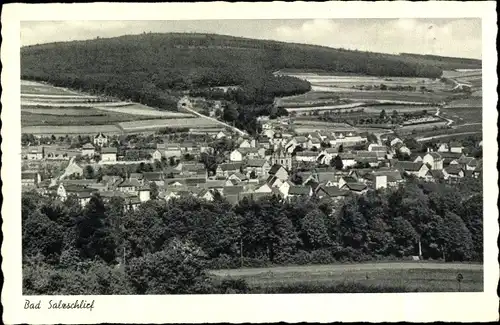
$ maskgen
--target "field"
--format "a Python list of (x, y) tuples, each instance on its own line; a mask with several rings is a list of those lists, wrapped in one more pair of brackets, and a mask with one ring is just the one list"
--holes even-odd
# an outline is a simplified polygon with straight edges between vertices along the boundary
[(191, 127), (208, 128), (214, 126), (219, 126), (219, 124), (209, 119), (201, 118), (183, 118), (177, 119), (163, 119), (145, 120), (130, 122), (126, 122), (118, 123), (118, 126), (126, 132), (131, 132), (148, 131), (152, 130), (166, 127), (173, 128), (193, 128)]
[(53, 135), (77, 134), (81, 135), (96, 134), (102, 132), (108, 134), (121, 134), (122, 130), (115, 125), (86, 125), (64, 126), (45, 126), (22, 126), (22, 132), (24, 133), (38, 135)]
[(252, 269), (219, 270), (210, 272), (218, 279), (245, 279), (249, 285), (252, 293), (268, 292), (287, 293), (295, 287), (300, 287), (313, 289), (317, 292), (348, 292), (344, 289), (351, 287), (355, 293), (357, 287), (371, 288), (381, 292), (395, 288), (402, 292), (414, 291), (431, 292), (455, 292), (459, 289), (456, 277), (459, 272), (464, 276), (461, 285), (461, 291), (474, 292), (483, 291), (483, 267), (479, 264), (458, 264), (407, 262), (395, 263), (346, 264), (332, 265), (322, 265)]
[(470, 123), (482, 123), (482, 107), (469, 107), (465, 106), (463, 107), (445, 108), (441, 109), (442, 116), (455, 120), (455, 124)]
[(162, 111), (137, 103), (123, 102), (112, 99), (74, 92), (63, 88), (54, 87), (47, 84), (22, 80), (21, 85), (21, 116), (22, 132), (38, 134), (85, 134), (101, 132), (110, 133), (115, 133), (149, 131), (165, 127), (198, 128), (221, 126), (215, 121), (185, 113), (166, 111)]

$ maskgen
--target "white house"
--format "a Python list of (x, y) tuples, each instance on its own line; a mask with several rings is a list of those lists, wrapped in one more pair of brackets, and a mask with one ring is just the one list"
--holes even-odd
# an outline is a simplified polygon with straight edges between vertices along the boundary
[(89, 143), (88, 143), (82, 146), (82, 153), (81, 151), (82, 156), (93, 157), (95, 154), (95, 149), (93, 145)]
[(443, 159), (441, 155), (437, 152), (429, 152), (423, 157), (422, 161), (424, 164), (428, 164), (430, 165), (432, 170), (442, 170), (443, 168)]
[(101, 149), (101, 161), (106, 162), (115, 162), (116, 160), (117, 152), (117, 148), (111, 147), (106, 147)]

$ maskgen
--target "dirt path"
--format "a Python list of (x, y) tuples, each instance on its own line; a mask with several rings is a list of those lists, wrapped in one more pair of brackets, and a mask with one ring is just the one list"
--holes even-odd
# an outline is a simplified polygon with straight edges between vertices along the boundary
[(189, 112), (200, 117), (211, 120), (218, 123), (219, 124), (229, 128), (233, 130), (237, 133), (243, 136), (249, 135), (247, 133), (235, 127), (211, 117), (209, 117), (198, 112), (194, 110), (187, 107), (184, 108), (184, 109)]
[(235, 269), (213, 270), (208, 272), (217, 276), (251, 276), (266, 273), (294, 273), (333, 272), (360, 271), (372, 271), (388, 269), (398, 269), (402, 270), (417, 269), (445, 269), (468, 270), (483, 270), (483, 264), (449, 263), (405, 262), (390, 262), (386, 263), (339, 264), (335, 265), (320, 265), (298, 266), (271, 267), (267, 268), (253, 268)]

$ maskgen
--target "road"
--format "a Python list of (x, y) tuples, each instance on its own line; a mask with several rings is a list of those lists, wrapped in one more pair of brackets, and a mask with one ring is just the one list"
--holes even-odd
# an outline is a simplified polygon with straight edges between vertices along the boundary
[(443, 138), (455, 136), (460, 136), (465, 135), (482, 133), (482, 131), (472, 131), (470, 132), (456, 133), (439, 135), (435, 136), (417, 139), (415, 140), (418, 142), (423, 142), (441, 138)]
[(416, 262), (388, 262), (386, 263), (372, 263), (325, 265), (292, 266), (261, 268), (226, 269), (222, 270), (215, 270), (209, 271), (212, 275), (219, 276), (253, 276), (265, 273), (276, 273), (274, 274), (291, 273), (339, 272), (354, 271), (373, 271), (387, 269), (409, 270), (410, 269), (445, 269), (468, 270), (483, 270), (483, 264), (449, 263), (438, 263)]

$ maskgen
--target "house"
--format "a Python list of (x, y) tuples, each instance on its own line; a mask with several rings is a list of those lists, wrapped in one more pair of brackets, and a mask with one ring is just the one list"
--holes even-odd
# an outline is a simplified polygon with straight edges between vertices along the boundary
[(271, 147), (271, 143), (267, 140), (259, 140), (257, 144), (257, 145), (259, 148), (270, 149)]
[(407, 174), (416, 176), (417, 177), (421, 178), (425, 178), (426, 175), (429, 168), (427, 165), (422, 162), (421, 162), (400, 161), (396, 163), (396, 169), (397, 169)]
[(391, 140), (390, 145), (392, 147), (393, 147), (398, 143), (403, 143), (403, 141), (399, 138), (395, 138)]
[(231, 174), (241, 172), (241, 171), (243, 164), (240, 162), (237, 162), (233, 163), (224, 163), (219, 165), (216, 170), (216, 175), (222, 177), (227, 177)]
[(161, 161), (162, 157), (162, 153), (157, 149), (153, 151), (151, 155), (153, 161)]
[(464, 148), (461, 143), (457, 142), (451, 142), (449, 146), (450, 152), (457, 153), (462, 153)]
[(224, 194), (225, 182), (224, 180), (207, 180), (206, 185), (205, 183), (205, 188), (217, 191), (222, 195)]
[(38, 172), (34, 171), (22, 171), (21, 176), (21, 184), (23, 188), (28, 188), (37, 187), (41, 182), (41, 176)]
[(101, 149), (101, 161), (104, 162), (116, 162), (117, 150), (117, 148), (111, 147), (106, 147)]
[(274, 176), (280, 180), (282, 181), (286, 181), (288, 179), (289, 175), (288, 171), (285, 168), (285, 167), (280, 164), (275, 164), (269, 169), (268, 173), (269, 175)]
[(44, 157), (44, 148), (40, 146), (36, 146), (38, 147), (30, 148), (29, 148), (26, 156), (27, 160), (42, 160)]
[(63, 201), (64, 201), (71, 195), (75, 196), (78, 200), (79, 204), (83, 207), (89, 202), (91, 198), (93, 193), (97, 192), (97, 190), (88, 188), (84, 186), (66, 184), (60, 183), (58, 187), (56, 192), (58, 197)]
[(248, 180), (248, 177), (242, 173), (239, 172), (239, 171), (231, 174), (227, 177), (227, 180), (234, 181), (235, 181), (239, 184), (240, 183)]
[(103, 147), (108, 145), (108, 137), (106, 136), (101, 132), (96, 136), (94, 137), (93, 142), (95, 146)]
[(192, 153), (193, 151), (197, 151), (199, 149), (197, 145), (193, 142), (187, 141), (185, 141), (179, 144), (181, 154)]
[(215, 138), (217, 139), (221, 139), (229, 137), (229, 135), (222, 131), (220, 131), (216, 134)]
[(282, 196), (282, 197), (286, 198), (288, 195), (289, 190), (292, 185), (293, 187), (293, 184), (292, 183), (288, 181), (284, 181), (279, 187), (278, 189)]
[(83, 176), (83, 168), (73, 161), (68, 164), (68, 165), (65, 169), (63, 174), (62, 177), (63, 178), (71, 176)]
[(320, 152), (316, 160), (319, 164), (330, 165), (332, 160), (338, 155), (338, 148), (326, 148)]
[(261, 135), (267, 137), (269, 139), (273, 139), (275, 136), (275, 131), (271, 129), (266, 129), (261, 132)]
[(433, 182), (437, 182), (443, 180), (447, 180), (449, 176), (448, 172), (447, 174), (443, 169), (432, 169), (427, 172), (426, 177), (425, 177), (427, 181)]
[(86, 143), (86, 144), (82, 146), (81, 156), (93, 157), (95, 154), (95, 149), (93, 145), (89, 143)]
[(339, 179), (337, 184), (339, 188), (342, 188), (345, 184), (350, 183), (357, 183), (358, 181), (359, 180), (351, 176), (341, 176)]
[(364, 178), (370, 180), (372, 183), (376, 183), (376, 177), (381, 176), (385, 176), (386, 178), (387, 186), (390, 187), (394, 187), (403, 182), (404, 182), (404, 179), (403, 179), (400, 171), (388, 169), (389, 170), (379, 170), (373, 171), (369, 174), (365, 174)]
[(349, 195), (349, 191), (340, 189), (340, 188), (333, 186), (325, 187), (327, 186), (320, 186), (316, 188), (315, 194), (319, 199), (324, 198), (341, 199)]
[(449, 152), (450, 150), (448, 143), (442, 143), (438, 145), (438, 147), (437, 151), (440, 152)]
[(387, 148), (386, 146), (382, 146), (374, 143), (372, 143), (368, 145), (368, 151), (372, 152), (383, 152), (385, 154), (387, 152)]
[(238, 195), (245, 190), (243, 186), (230, 186), (228, 187), (224, 187), (223, 190), (224, 196), (226, 197), (234, 195)]
[(271, 156), (271, 165), (280, 165), (286, 169), (287, 170), (291, 170), (292, 168), (292, 155), (283, 148), (283, 147), (279, 146), (273, 153)]
[(456, 180), (464, 177), (465, 176), (465, 172), (463, 168), (461, 166), (457, 165), (451, 165), (444, 169), (444, 171), (448, 176), (448, 178), (452, 180)]
[(136, 195), (138, 194), (138, 190), (141, 186), (142, 185), (138, 181), (134, 179), (130, 180), (127, 179), (125, 180), (117, 186), (117, 190), (119, 190), (121, 192), (127, 193), (131, 194)]
[(449, 165), (452, 161), (457, 160), (466, 156), (462, 153), (444, 152), (440, 152), (441, 157), (442, 155), (443, 161), (443, 166), (445, 166)]
[(344, 153), (339, 153), (340, 158), (342, 159), (343, 167), (343, 168), (350, 167), (354, 166), (356, 163), (356, 157), (353, 153), (347, 152), (342, 152)]
[(266, 182), (262, 182), (264, 183), (259, 183), (256, 187), (254, 191), (256, 193), (272, 193), (272, 187)]
[(419, 155), (414, 155), (416, 156), (410, 156), (411, 160), (414, 162), (423, 162), (423, 157)]
[(230, 158), (229, 160), (233, 162), (239, 162), (243, 161), (244, 156), (240, 149), (234, 149), (230, 154)]
[(272, 188), (274, 187), (279, 188), (283, 183), (284, 182), (277, 177), (272, 175), (271, 175), (266, 179), (266, 183)]
[(241, 143), (239, 144), (239, 148), (254, 148), (256, 147), (256, 143), (254, 139), (250, 140), (246, 139), (242, 139)]
[(472, 172), (472, 177), (477, 178), (481, 177), (482, 176), (482, 172), (483, 166), (482, 159), (480, 159), (477, 161), (477, 165), (476, 167)]
[(172, 157), (176, 158), (181, 157), (182, 153), (181, 151), (180, 144), (176, 143), (168, 143), (170, 144), (165, 144), (164, 149), (164, 155), (167, 159), (171, 157)]
[(256, 177), (260, 178), (265, 177), (266, 177), (271, 167), (266, 159), (248, 159), (245, 164), (246, 170), (246, 172), (249, 178), (251, 178), (252, 173), (255, 173)]
[(146, 184), (147, 185), (142, 186), (137, 189), (140, 202), (145, 202), (150, 200), (151, 195), (151, 191), (150, 187)]
[(443, 168), (443, 158), (439, 152), (429, 152), (422, 158), (422, 162), (425, 164), (429, 164), (431, 170), (442, 170)]
[(213, 190), (209, 189), (203, 189), (197, 194), (197, 198), (198, 197), (202, 199), (210, 202), (214, 200), (215, 198), (215, 194)]
[(477, 166), (477, 160), (473, 157), (467, 157), (463, 156), (458, 159), (451, 162), (450, 161), (450, 165), (455, 164), (460, 165), (464, 170), (465, 171), (470, 171), (474, 170)]
[(368, 188), (366, 184), (353, 182), (347, 182), (349, 183), (345, 183), (340, 189), (348, 190), (356, 194), (363, 194), (367, 192)]
[(394, 148), (394, 152), (402, 154), (411, 155), (411, 151), (405, 144), (401, 142), (397, 142), (393, 147)]
[(144, 184), (143, 179), (144, 181), (143, 174), (141, 173), (131, 173), (129, 176), (129, 180), (135, 180), (141, 184), (142, 185)]
[(287, 198), (300, 197), (311, 197), (313, 193), (313, 189), (309, 186), (297, 185), (293, 185), (289, 187)]
[(304, 151), (300, 152), (297, 152), (295, 158), (296, 161), (305, 162), (316, 162), (317, 156), (318, 158), (318, 153), (313, 151)]
[(318, 138), (310, 138), (308, 142), (307, 143), (307, 148), (310, 149), (314, 148), (319, 149), (321, 148), (321, 140)]
[(143, 172), (143, 183), (145, 184), (149, 184), (153, 182), (156, 183), (157, 186), (162, 187), (164, 186), (165, 182), (165, 178), (163, 173), (161, 172)]

